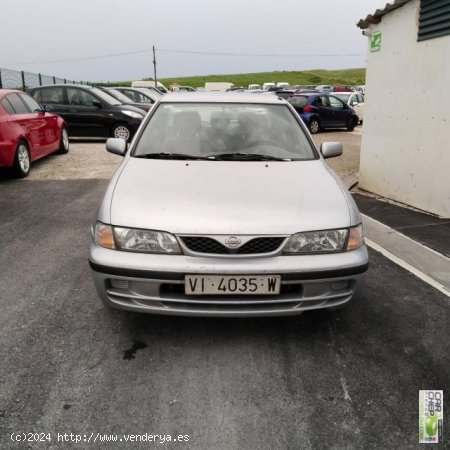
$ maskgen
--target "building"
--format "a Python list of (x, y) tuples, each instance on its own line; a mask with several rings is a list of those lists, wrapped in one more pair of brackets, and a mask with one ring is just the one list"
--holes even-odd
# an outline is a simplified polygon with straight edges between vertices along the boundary
[(396, 0), (359, 21), (357, 25), (368, 38), (368, 48), (365, 113), (360, 166), (360, 187), (376, 194), (446, 218), (450, 218), (450, 0)]

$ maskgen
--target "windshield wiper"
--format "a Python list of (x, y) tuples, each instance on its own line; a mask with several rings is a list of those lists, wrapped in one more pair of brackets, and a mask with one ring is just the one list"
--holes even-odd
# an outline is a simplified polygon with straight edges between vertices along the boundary
[(153, 159), (166, 159), (189, 160), (211, 160), (211, 158), (207, 157), (177, 153), (163, 152), (158, 153), (154, 153), (140, 154), (134, 155), (132, 156), (138, 158)]
[(282, 158), (268, 155), (251, 153), (235, 152), (230, 153), (226, 153), (211, 155), (207, 158), (218, 160), (239, 160), (260, 161), (291, 161), (291, 158)]

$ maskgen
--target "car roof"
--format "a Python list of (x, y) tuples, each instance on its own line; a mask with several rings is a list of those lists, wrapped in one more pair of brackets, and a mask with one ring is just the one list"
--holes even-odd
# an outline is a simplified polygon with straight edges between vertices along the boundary
[(162, 103), (238, 103), (261, 104), (287, 104), (286, 101), (274, 95), (262, 96), (256, 96), (250, 93), (232, 92), (202, 92), (180, 93), (171, 93), (162, 97), (159, 101)]
[(37, 86), (30, 88), (30, 90), (35, 89), (49, 88), (58, 87), (74, 87), (90, 89), (91, 89), (97, 86), (93, 86), (81, 84), (76, 84), (68, 83), (66, 84), (63, 83), (59, 84), (48, 84), (50, 85)]
[(0, 89), (0, 97), (2, 97), (7, 95), (11, 93), (25, 93), (19, 90), (11, 89)]

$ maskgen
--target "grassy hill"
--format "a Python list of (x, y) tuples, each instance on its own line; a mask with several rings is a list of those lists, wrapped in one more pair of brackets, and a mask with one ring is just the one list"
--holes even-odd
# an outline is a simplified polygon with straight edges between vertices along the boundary
[[(356, 68), (354, 69), (327, 70), (289, 71), (284, 71), (238, 74), (212, 75), (199, 76), (177, 77), (159, 79), (164, 85), (168, 86), (173, 83), (195, 87), (203, 87), (206, 82), (229, 82), (233, 83), (237, 86), (242, 86), (246, 87), (250, 84), (255, 83), (262, 85), (265, 82), (287, 82), (293, 85), (298, 84), (303, 85), (316, 84), (314, 85), (326, 84), (337, 85), (337, 84), (360, 85), (365, 83), (365, 68)], [(131, 82), (124, 82), (118, 83), (109, 83), (114, 86), (120, 84), (126, 86), (131, 84)]]

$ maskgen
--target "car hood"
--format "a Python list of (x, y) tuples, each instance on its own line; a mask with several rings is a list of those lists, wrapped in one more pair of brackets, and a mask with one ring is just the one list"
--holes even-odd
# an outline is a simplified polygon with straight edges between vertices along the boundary
[(167, 231), (174, 233), (201, 234), (290, 234), (301, 231), (348, 227), (351, 223), (347, 197), (335, 177), (321, 160), (294, 162), (256, 162), (149, 160), (130, 157), (124, 164), (113, 191), (110, 207), (110, 220), (112, 225)]

